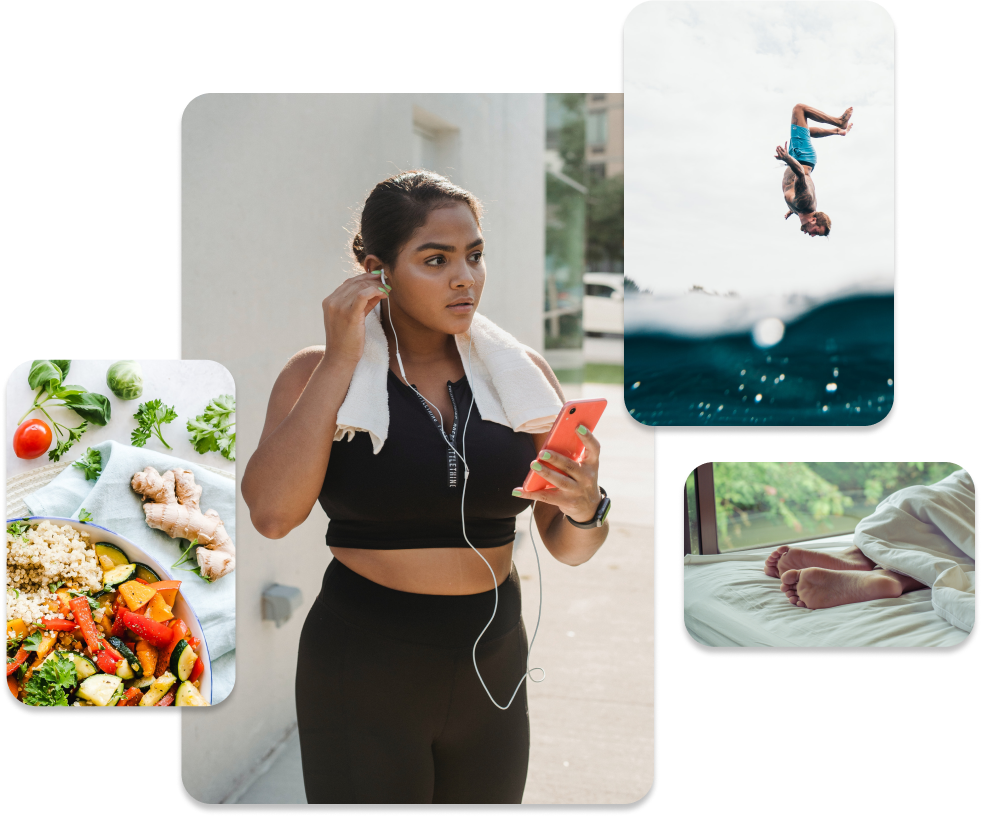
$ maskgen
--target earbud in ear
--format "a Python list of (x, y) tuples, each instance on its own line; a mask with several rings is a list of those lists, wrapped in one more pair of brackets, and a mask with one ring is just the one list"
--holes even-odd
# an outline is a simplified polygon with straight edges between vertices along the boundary
[(383, 285), (387, 285), (384, 268), (383, 268), (379, 271), (381, 271), (381, 282)]

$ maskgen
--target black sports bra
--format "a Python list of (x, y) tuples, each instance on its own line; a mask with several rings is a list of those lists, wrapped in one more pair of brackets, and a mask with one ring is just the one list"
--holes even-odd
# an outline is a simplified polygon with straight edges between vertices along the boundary
[[(399, 549), (468, 547), (462, 533), (460, 505), (464, 478), (464, 465), (443, 439), (435, 414), (422, 398), (389, 370), (388, 384), (389, 418), (388, 436), (380, 453), (374, 455), (368, 433), (359, 432), (350, 440), (334, 441), (319, 500), (330, 520), (326, 537), (328, 546), (384, 550)], [(515, 516), (527, 507), (530, 501), (512, 496), (512, 490), (522, 484), (537, 453), (532, 436), (482, 419), (475, 403), (466, 434), (466, 454), (470, 469), (465, 502), (467, 536), (476, 547), (491, 548), (511, 543), (515, 536)], [(454, 408), (453, 429), (447, 436), (461, 454), (463, 430), (472, 397), (467, 377), (447, 385)]]

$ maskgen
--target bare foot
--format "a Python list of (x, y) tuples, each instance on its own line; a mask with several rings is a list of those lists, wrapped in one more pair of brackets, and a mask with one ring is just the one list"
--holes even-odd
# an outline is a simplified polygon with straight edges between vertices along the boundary
[(793, 605), (810, 609), (819, 609), (886, 598), (897, 598), (904, 592), (902, 582), (892, 573), (886, 570), (848, 571), (829, 570), (817, 567), (811, 567), (800, 570), (787, 570), (782, 577), (781, 589)]
[(852, 123), (848, 123), (846, 126), (835, 129), (835, 135), (846, 136), (852, 127)]
[(849, 107), (842, 115), (840, 118), (840, 123), (839, 127), (847, 132), (851, 126), (849, 122), (853, 112), (853, 107)]
[(764, 573), (771, 577), (781, 577), (789, 569), (802, 569), (810, 567), (818, 567), (830, 570), (872, 570), (876, 564), (864, 555), (857, 547), (851, 547), (841, 552), (831, 553), (823, 551), (809, 550), (798, 547), (780, 546), (770, 553), (765, 562)]

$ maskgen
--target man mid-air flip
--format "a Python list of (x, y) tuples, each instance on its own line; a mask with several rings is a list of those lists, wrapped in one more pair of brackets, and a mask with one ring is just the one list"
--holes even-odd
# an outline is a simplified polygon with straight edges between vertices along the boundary
[[(811, 175), (816, 163), (816, 155), (811, 139), (835, 135), (846, 136), (852, 126), (850, 119), (854, 108), (850, 107), (839, 117), (832, 117), (810, 106), (798, 104), (793, 107), (789, 152), (786, 144), (782, 147), (777, 145), (775, 158), (786, 163), (788, 167), (783, 176), (782, 185), (784, 197), (789, 209), (784, 218), (797, 214), (801, 223), (800, 230), (813, 237), (829, 235), (831, 222), (825, 213), (816, 211), (816, 198), (814, 185)], [(808, 119), (832, 125), (832, 128), (808, 127)]]

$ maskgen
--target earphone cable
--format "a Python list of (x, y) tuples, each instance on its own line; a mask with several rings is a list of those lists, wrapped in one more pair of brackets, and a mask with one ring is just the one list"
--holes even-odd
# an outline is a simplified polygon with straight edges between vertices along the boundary
[[(446, 435), (441, 414), (437, 406), (418, 391), (407, 379), (400, 356), (397, 335), (391, 313), (391, 303), (389, 302), (389, 318), (396, 346), (396, 359), (405, 384), (418, 394), (423, 400), (435, 409), (439, 420), (439, 430), (446, 443), (460, 458), (464, 465), (464, 481), (461, 496), (461, 521), (463, 538), (470, 547), (486, 565), (491, 574), (494, 593), (494, 607), (491, 617), (475, 641), (472, 651), (473, 664), (479, 680), (493, 705), (501, 710), (507, 710), (514, 700), (526, 677), (537, 684), (545, 680), (545, 670), (540, 667), (530, 668), (530, 655), (539, 630), (542, 612), (543, 593), (541, 565), (533, 530), (535, 510), (537, 506), (537, 500), (532, 503), (529, 525), (529, 531), (536, 560), (539, 583), (539, 606), (536, 624), (526, 655), (526, 670), (517, 684), (507, 704), (502, 706), (495, 699), (489, 690), (480, 672), (477, 662), (476, 650), (481, 639), (494, 620), (498, 608), (499, 596), (497, 578), (492, 566), (472, 543), (466, 533), (465, 506), (465, 497), (469, 474), (469, 467), (465, 456), (466, 444), (466, 432), (476, 399), (476, 384), (472, 375), (472, 357), (473, 333), (471, 327), (468, 351), (468, 377), (471, 389), (472, 398), (461, 436), (462, 453), (452, 444)], [(541, 672), (541, 677), (537, 679), (533, 676), (533, 672)], [(384, 283), (384, 271), (381, 279)]]

